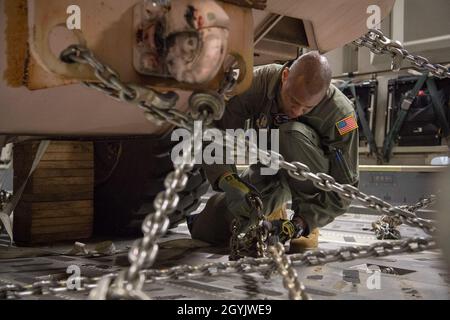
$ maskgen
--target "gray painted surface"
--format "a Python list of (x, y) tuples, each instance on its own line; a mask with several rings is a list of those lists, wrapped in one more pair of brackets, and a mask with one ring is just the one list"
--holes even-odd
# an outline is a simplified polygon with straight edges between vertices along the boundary
[(450, 35), (450, 21), (449, 17), (450, 9), (450, 1), (446, 0), (434, 0), (430, 1), (416, 0), (405, 0), (405, 14), (404, 37), (404, 41), (410, 41), (445, 35)]
[(359, 187), (361, 191), (368, 194), (377, 196), (386, 201), (395, 205), (408, 205), (413, 204), (425, 197), (427, 197), (431, 194), (437, 194), (441, 193), (441, 188), (439, 185), (439, 178), (443, 173), (409, 172), (361, 172), (360, 185)]

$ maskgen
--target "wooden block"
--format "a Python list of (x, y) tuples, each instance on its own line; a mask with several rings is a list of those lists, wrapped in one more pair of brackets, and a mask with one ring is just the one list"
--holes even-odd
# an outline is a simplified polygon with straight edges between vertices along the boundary
[(88, 161), (44, 161), (40, 164), (39, 168), (42, 169), (46, 168), (49, 169), (93, 169), (94, 167), (94, 162), (90, 160)]
[(93, 208), (93, 200), (78, 200), (74, 201), (62, 201), (42, 202), (20, 201), (17, 207), (22, 209), (39, 213), (41, 210), (42, 212), (53, 211), (62, 212), (79, 209), (89, 209)]
[[(14, 235), (16, 242), (21, 245), (31, 245), (44, 242), (51, 242), (63, 240), (77, 240), (91, 236), (93, 225), (94, 207), (93, 203), (94, 183), (93, 143), (89, 142), (59, 142), (51, 142), (47, 150), (33, 175), (29, 178), (22, 197), (14, 213)], [(15, 192), (21, 186), (27, 177), (39, 145), (38, 141), (14, 145), (14, 184)]]
[(78, 161), (76, 160), (85, 161), (93, 161), (93, 153), (89, 152), (91, 153), (47, 153), (42, 157), (42, 161)]
[(33, 219), (32, 225), (32, 229), (37, 230), (41, 230), (47, 227), (58, 227), (56, 226), (73, 228), (78, 225), (89, 224), (93, 222), (93, 217), (91, 216), (85, 217), (87, 216), (81, 216), (69, 217), (49, 218), (45, 218)]
[(89, 200), (93, 199), (93, 195), (92, 191), (86, 191), (84, 192), (59, 193), (57, 194), (24, 194), (22, 197), (23, 201), (32, 202), (40, 202), (61, 201), (70, 201), (85, 200)]
[(52, 169), (40, 168), (35, 171), (34, 176), (36, 178), (40, 178), (61, 177), (93, 177), (94, 173), (95, 172), (91, 169)]
[[(93, 160), (93, 153), (88, 151), (85, 153), (66, 153), (46, 152), (42, 158), (41, 161), (91, 161)], [(21, 153), (18, 157), (26, 158), (32, 162), (32, 159), (36, 152), (30, 152), (26, 151)], [(16, 149), (19, 151), (20, 153), (20, 149)]]
[(29, 194), (38, 195), (47, 195), (49, 194), (57, 196), (57, 195), (70, 193), (75, 192), (88, 192), (93, 193), (94, 188), (93, 185), (42, 185), (28, 184), (25, 189), (25, 193)]
[(69, 218), (75, 216), (83, 217), (87, 216), (88, 217), (92, 217), (94, 211), (92, 207), (88, 208), (76, 208), (68, 209), (46, 210), (37, 210), (33, 212), (33, 218), (37, 219), (37, 220), (41, 219), (58, 218)]
[[(80, 153), (93, 152), (93, 145), (89, 143), (81, 142), (70, 142), (52, 141), (48, 147), (45, 153)], [(34, 142), (32, 143), (28, 143), (18, 144), (14, 146), (16, 148), (26, 152), (36, 152), (40, 143)]]
[[(35, 174), (39, 175), (43, 177), (49, 176), (56, 176), (56, 174), (61, 174), (60, 177), (69, 176), (83, 176), (83, 174), (87, 175), (94, 171), (93, 165), (92, 161), (41, 161), (39, 168), (35, 169)], [(27, 176), (33, 162), (28, 158), (30, 157), (19, 156), (15, 156), (15, 166), (17, 175), (22, 175)]]
[(29, 203), (29, 206), (30, 204), (32, 210), (40, 211), (41, 210), (45, 211), (46, 210), (57, 210), (60, 212), (66, 210), (84, 208), (93, 208), (93, 200), (83, 200), (79, 201), (69, 201), (51, 202), (33, 203)]
[(89, 185), (91, 190), (94, 182), (94, 177), (92, 176), (88, 176), (86, 177), (53, 177), (37, 178), (35, 177), (32, 179), (33, 185), (38, 186), (52, 186), (57, 185), (55, 186), (76, 185)]

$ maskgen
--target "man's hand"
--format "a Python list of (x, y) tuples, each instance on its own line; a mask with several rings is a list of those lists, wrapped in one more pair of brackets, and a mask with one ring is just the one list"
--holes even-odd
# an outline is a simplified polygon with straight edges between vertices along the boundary
[(269, 238), (270, 245), (274, 245), (278, 242), (284, 243), (289, 240), (298, 238), (302, 236), (305, 230), (301, 223), (296, 223), (295, 221), (285, 220), (279, 219), (281, 220), (268, 221), (264, 221), (263, 225), (269, 233), (270, 237)]
[(250, 226), (256, 223), (259, 215), (263, 207), (260, 194), (256, 188), (242, 180), (237, 174), (231, 173), (225, 173), (220, 179), (218, 185), (221, 190), (225, 192), (227, 206), (234, 216), (240, 220), (243, 224), (244, 229), (250, 225)]

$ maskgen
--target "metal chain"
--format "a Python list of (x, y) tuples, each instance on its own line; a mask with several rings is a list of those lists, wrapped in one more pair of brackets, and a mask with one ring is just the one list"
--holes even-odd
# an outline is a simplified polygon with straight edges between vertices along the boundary
[(285, 254), (284, 246), (280, 242), (277, 245), (269, 247), (268, 250), (277, 267), (278, 271), (283, 278), (283, 283), (284, 287), (288, 290), (290, 299), (293, 300), (311, 300), (305, 290), (305, 286), (299, 281), (297, 273), (293, 268), (290, 258)]
[[(100, 281), (99, 289), (93, 290), (90, 297), (94, 299), (119, 298), (147, 298), (142, 291), (143, 280), (139, 273), (143, 268), (152, 266), (158, 251), (157, 239), (166, 233), (170, 222), (167, 216), (175, 210), (179, 200), (177, 193), (185, 188), (187, 181), (186, 173), (193, 169), (195, 157), (191, 157), (191, 161), (184, 160), (166, 180), (166, 191), (160, 193), (155, 202), (156, 212), (148, 215), (143, 224), (144, 238), (135, 243), (129, 254), (129, 258), (131, 265), (127, 270), (123, 271), (115, 281), (112, 292), (110, 291), (111, 283), (110, 277), (106, 277)], [(194, 121), (183, 114), (173, 109), (176, 99), (172, 99), (172, 103), (164, 104), (164, 99), (160, 99), (161, 95), (150, 89), (136, 86), (129, 86), (121, 81), (117, 73), (97, 59), (89, 49), (79, 46), (73, 46), (62, 52), (62, 59), (67, 62), (76, 62), (90, 65), (95, 71), (95, 75), (101, 83), (84, 83), (88, 86), (105, 93), (113, 98), (144, 107), (147, 115), (152, 121), (169, 122), (177, 126), (192, 130)], [(235, 84), (234, 70), (229, 70), (219, 90), (219, 94), (226, 94)], [(258, 254), (264, 257), (263, 244), (257, 242)], [(202, 118), (203, 122), (212, 123), (215, 114), (210, 114), (210, 119), (206, 116)], [(196, 141), (204, 137), (194, 136), (192, 142)], [(195, 155), (202, 150), (194, 150)], [(201, 148), (200, 143), (196, 148)], [(237, 251), (237, 257), (239, 257), (239, 251)]]
[(250, 150), (256, 150), (260, 161), (263, 165), (281, 168), (287, 171), (291, 178), (301, 181), (311, 181), (317, 189), (327, 192), (334, 192), (344, 199), (351, 200), (356, 200), (361, 203), (364, 207), (378, 211), (379, 213), (391, 216), (397, 215), (401, 217), (404, 223), (414, 227), (419, 227), (427, 233), (432, 234), (437, 230), (432, 221), (420, 218), (414, 213), (396, 206), (394, 206), (373, 195), (370, 196), (362, 192), (357, 188), (348, 184), (340, 184), (331, 176), (324, 173), (313, 173), (307, 165), (300, 162), (287, 162), (282, 155), (276, 152), (263, 150), (259, 149), (257, 145), (248, 141), (242, 141), (225, 134), (225, 139), (229, 143), (237, 143), (239, 148), (246, 147)]
[[(364, 258), (377, 257), (381, 257), (406, 253), (416, 253), (436, 249), (437, 247), (436, 241), (431, 238), (412, 238), (394, 242), (378, 242), (366, 247), (360, 246), (343, 247), (335, 250), (328, 250), (310, 251), (303, 254), (294, 254), (289, 256), (293, 266), (315, 266), (322, 265), (334, 262), (346, 262)], [(261, 258), (256, 258), (246, 257), (237, 261), (212, 263), (208, 263), (196, 266), (186, 265), (182, 265), (166, 269), (147, 269), (140, 272), (146, 283), (149, 284), (174, 280), (189, 280), (204, 277), (219, 276), (238, 273), (239, 272), (248, 274), (255, 273), (259, 273), (264, 274), (273, 270), (273, 265), (274, 261), (271, 257)], [(55, 294), (70, 291), (67, 287), (66, 281), (41, 281), (26, 286), (22, 286), (14, 284), (10, 285), (0, 286), (0, 299), (16, 299), (29, 296)], [(87, 291), (97, 287), (99, 278), (93, 278), (81, 277), (81, 287), (76, 291)], [(112, 282), (118, 275), (117, 274), (108, 275)]]
[[(174, 170), (165, 179), (165, 190), (159, 193), (154, 202), (155, 212), (149, 214), (142, 224), (143, 238), (135, 242), (129, 252), (128, 256), (131, 266), (120, 273), (112, 284), (109, 276), (101, 280), (101, 290), (94, 290), (89, 297), (93, 299), (122, 298), (135, 299), (148, 298), (141, 290), (145, 279), (141, 276), (140, 271), (153, 265), (159, 249), (157, 240), (167, 232), (170, 222), (168, 216), (175, 211), (179, 201), (178, 193), (184, 190), (188, 181), (188, 173), (193, 170), (195, 163), (195, 154), (202, 151), (201, 144), (195, 144), (194, 142), (202, 139), (201, 132), (195, 132), (181, 162), (174, 164)], [(136, 104), (142, 108), (155, 119), (171, 123), (179, 127), (187, 128), (192, 131), (194, 120), (200, 120), (204, 123), (210, 123), (214, 114), (199, 114), (198, 119), (192, 119), (174, 109), (178, 96), (174, 93), (163, 95), (151, 89), (134, 85), (128, 85), (122, 82), (116, 72), (99, 61), (89, 49), (79, 46), (71, 46), (62, 53), (62, 59), (67, 62), (77, 62), (83, 64), (87, 64), (94, 69), (95, 76), (101, 83), (85, 83), (90, 87), (106, 93), (112, 97), (132, 104)]]
[(265, 257), (267, 254), (267, 246), (266, 241), (268, 236), (267, 231), (263, 226), (263, 222), (266, 217), (259, 212), (257, 214), (258, 218), (258, 222), (252, 227), (242, 236), (239, 232), (241, 225), (241, 221), (237, 219), (233, 220), (231, 229), (230, 246), (230, 260), (235, 261), (246, 256), (255, 256), (259, 258)]
[(389, 54), (393, 58), (392, 69), (398, 71), (400, 68), (403, 60), (407, 60), (418, 68), (426, 70), (438, 78), (450, 78), (450, 72), (448, 68), (440, 64), (431, 64), (428, 59), (422, 56), (416, 55), (409, 53), (399, 41), (395, 41), (388, 38), (379, 30), (375, 29), (370, 29), (368, 33), (359, 39), (355, 40), (353, 44), (359, 47), (366, 47), (370, 49), (370, 51), (376, 54)]
[(357, 200), (365, 207), (378, 211), (379, 213), (391, 216), (397, 215), (401, 217), (404, 223), (416, 227), (423, 229), (426, 233), (431, 234), (436, 231), (434, 224), (430, 221), (418, 217), (413, 213), (398, 207), (392, 205), (375, 196), (370, 196), (362, 192), (355, 187), (347, 184), (343, 185), (336, 182), (334, 178), (324, 173), (312, 173), (309, 167), (304, 164), (297, 162), (291, 163), (284, 161), (281, 155), (278, 155), (281, 160), (279, 163), (280, 167), (287, 170), (289, 175), (295, 179), (302, 181), (311, 181), (319, 189), (328, 192), (334, 192), (344, 199), (351, 200)]
[(170, 123), (178, 127), (190, 130), (193, 128), (193, 122), (196, 120), (190, 116), (179, 111), (174, 108), (179, 97), (173, 92), (162, 94), (150, 88), (140, 86), (133, 84), (129, 85), (121, 81), (119, 76), (113, 69), (99, 61), (89, 49), (80, 45), (73, 45), (62, 52), (61, 59), (67, 63), (75, 63), (86, 64), (93, 68), (95, 76), (101, 82), (82, 82), (88, 87), (104, 93), (114, 99), (131, 104), (136, 105), (143, 109), (147, 117), (158, 124), (163, 123)]
[(267, 247), (266, 242), (266, 233), (263, 227), (259, 225), (253, 227), (244, 234), (239, 233), (239, 229), (240, 223), (235, 219), (232, 223), (232, 230), (230, 240), (230, 255), (229, 257), (230, 261), (235, 261), (246, 256), (255, 257), (261, 258), (266, 256)]
[(430, 196), (421, 200), (414, 205), (408, 206), (401, 206), (401, 208), (411, 212), (416, 213), (418, 210), (425, 209), (433, 205), (437, 202), (437, 197), (434, 195), (430, 195)]
[[(402, 224), (402, 220), (399, 216), (395, 215), (396, 216), (383, 216), (376, 221), (372, 223), (372, 229), (375, 233), (377, 239), (381, 240), (390, 239), (397, 240), (401, 238), (401, 233), (397, 228)], [(399, 206), (403, 209), (413, 213), (416, 213), (418, 210), (426, 208), (434, 204), (437, 199), (435, 195), (430, 195), (430, 196), (421, 200), (413, 205)]]
[(202, 151), (202, 145), (193, 143), (201, 138), (201, 132), (196, 131), (192, 137), (189, 147), (180, 163), (174, 165), (175, 170), (166, 177), (165, 184), (166, 189), (158, 194), (154, 203), (155, 212), (148, 215), (142, 224), (143, 238), (135, 242), (128, 255), (131, 265), (128, 269), (121, 272), (118, 277), (112, 285), (110, 291), (105, 290), (92, 293), (90, 297), (98, 299), (117, 298), (138, 299), (147, 298), (142, 289), (145, 279), (140, 272), (144, 269), (152, 266), (156, 258), (159, 248), (157, 243), (158, 239), (166, 234), (170, 222), (168, 216), (175, 211), (179, 201), (179, 197), (178, 193), (184, 190), (188, 181), (187, 173), (193, 170), (195, 163), (195, 154)]
[[(156, 202), (157, 212), (144, 221), (144, 238), (135, 244), (129, 255), (133, 266), (118, 275), (109, 275), (93, 285), (88, 281), (97, 279), (85, 279), (88, 285), (81, 288), (101, 287), (97, 295), (101, 298), (109, 297), (111, 284), (114, 279), (114, 298), (147, 298), (140, 290), (144, 283), (166, 280), (233, 273), (240, 270), (247, 273), (258, 272), (267, 273), (273, 270), (273, 258), (253, 258), (247, 257), (235, 262), (208, 264), (197, 266), (181, 266), (164, 270), (143, 269), (152, 265), (158, 249), (156, 241), (167, 229), (167, 215), (178, 198), (176, 192), (182, 185), (183, 173), (191, 167), (192, 163), (177, 166), (172, 178), (167, 179), (168, 190), (161, 193)], [(117, 74), (94, 58), (90, 50), (84, 51), (77, 47), (73, 47), (64, 55), (70, 62), (89, 63), (96, 71), (96, 75), (103, 83), (98, 85), (88, 85), (124, 101), (136, 104), (144, 108), (162, 121), (167, 121), (183, 128), (192, 129), (193, 121), (188, 116), (167, 108), (174, 105), (173, 100), (169, 104), (165, 99), (161, 99), (161, 95), (150, 89), (127, 86), (119, 80)], [(431, 221), (418, 218), (414, 213), (392, 205), (374, 196), (369, 196), (359, 191), (355, 186), (338, 184), (334, 178), (323, 173), (314, 174), (307, 165), (299, 162), (287, 163), (280, 154), (270, 151), (261, 150), (251, 145), (258, 153), (262, 164), (269, 165), (274, 164), (287, 171), (292, 178), (302, 181), (311, 181), (319, 189), (328, 192), (335, 192), (345, 199), (360, 201), (364, 206), (392, 216), (397, 215), (407, 224), (421, 228), (428, 233), (434, 233), (436, 229)], [(295, 264), (317, 265), (326, 263), (409, 252), (417, 252), (436, 248), (436, 242), (431, 238), (414, 238), (395, 243), (388, 242), (376, 243), (368, 247), (349, 247), (336, 250), (309, 252), (303, 255), (293, 255), (289, 258)], [(24, 288), (13, 284), (0, 288), (0, 297), (20, 296), (23, 292), (34, 294), (67, 290), (67, 286), (61, 287), (60, 281), (54, 288), (53, 283), (37, 283)], [(277, 257), (285, 262), (289, 260), (282, 251), (271, 248), (272, 257)], [(294, 291), (301, 292), (301, 287), (286, 281), (292, 297), (297, 296)], [(288, 271), (281, 274), (290, 276), (290, 281), (295, 281), (296, 277)], [(235, 142), (234, 137), (226, 136), (226, 140)], [(441, 74), (443, 69), (436, 67), (436, 73)], [(420, 64), (421, 66), (431, 70), (427, 64)], [(379, 50), (380, 46), (373, 45), (374, 50)], [(392, 52), (387, 49), (378, 53)]]
[(165, 181), (166, 190), (161, 192), (157, 197), (154, 203), (156, 212), (147, 216), (142, 225), (144, 237), (136, 242), (133, 246), (128, 255), (131, 265), (127, 270), (122, 272), (116, 282), (117, 286), (114, 290), (114, 295), (121, 297), (128, 297), (129, 292), (142, 289), (143, 280), (140, 276), (140, 270), (152, 266), (156, 258), (159, 249), (157, 240), (167, 232), (170, 223), (168, 215), (175, 211), (179, 201), (178, 193), (184, 190), (186, 186), (188, 178), (187, 173), (193, 170), (195, 161), (191, 160), (175, 166), (175, 171), (168, 175)]
[(231, 228), (230, 247), (229, 245), (230, 251), (229, 260), (232, 261), (236, 261), (243, 257), (241, 254), (241, 252), (239, 240), (239, 234), (238, 230), (240, 229), (240, 223), (238, 219), (235, 219), (232, 221)]
[(267, 254), (267, 247), (266, 240), (268, 236), (267, 231), (262, 225), (259, 225), (257, 229), (256, 238), (256, 247), (258, 255), (261, 258), (266, 256)]
[(388, 240), (386, 239), (398, 240), (401, 238), (401, 234), (397, 227), (399, 227), (402, 223), (401, 219), (396, 216), (383, 216), (376, 221), (372, 222), (372, 231), (374, 231), (376, 236), (378, 240)]
[[(420, 227), (428, 233), (433, 233), (435, 229), (431, 222), (420, 218), (408, 211), (401, 208), (395, 207), (380, 199), (374, 196), (369, 196), (361, 192), (356, 188), (350, 185), (342, 185), (336, 182), (333, 177), (322, 173), (315, 174), (311, 172), (310, 168), (304, 164), (300, 163), (291, 163), (284, 161), (283, 157), (279, 154), (262, 150), (259, 150), (257, 146), (249, 146), (258, 151), (260, 158), (268, 161), (260, 161), (269, 166), (271, 162), (287, 170), (290, 176), (301, 181), (311, 180), (317, 188), (327, 192), (334, 191), (346, 199), (359, 201), (366, 207), (375, 209), (383, 214), (394, 215), (398, 215), (402, 217), (407, 224)], [(128, 102), (136, 101), (136, 97), (132, 100), (130, 100), (133, 96), (143, 96), (135, 93), (140, 90), (133, 91), (123, 83), (119, 79), (116, 73), (110, 68), (99, 62), (90, 51), (85, 48), (78, 46), (72, 46), (62, 54), (63, 60), (83, 63), (87, 63), (96, 69), (96, 76), (111, 90), (115, 90), (115, 94), (109, 94), (115, 97), (119, 97)], [(173, 109), (163, 110), (149, 106), (147, 100), (143, 100), (139, 102), (140, 106), (144, 105), (147, 110), (153, 113), (162, 120), (170, 122), (184, 128), (191, 129), (193, 120), (186, 115)], [(143, 97), (154, 97), (158, 95), (155, 91), (145, 88), (139, 88), (148, 92)], [(381, 37), (382, 33), (377, 30), (372, 30), (365, 36), (361, 39), (369, 38), (372, 33)], [(235, 144), (235, 138), (230, 136), (225, 133), (228, 141)], [(387, 45), (389, 41), (383, 40)], [(245, 141), (246, 145), (250, 142)]]
[[(29, 285), (9, 284), (0, 287), (0, 299), (17, 299), (34, 296), (53, 295), (60, 293), (72, 291), (68, 289), (67, 280), (44, 280), (42, 281), (38, 281)], [(95, 277), (91, 278), (87, 277), (80, 277), (76, 279), (79, 280), (80, 286), (76, 291), (87, 291), (92, 289), (96, 287), (97, 283), (100, 279), (99, 277)]]

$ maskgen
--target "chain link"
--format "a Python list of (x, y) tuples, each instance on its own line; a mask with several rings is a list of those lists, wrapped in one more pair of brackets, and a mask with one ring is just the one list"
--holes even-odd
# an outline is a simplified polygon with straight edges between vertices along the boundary
[[(258, 214), (258, 224), (241, 237), (239, 234), (240, 226), (240, 221), (236, 218), (232, 223), (232, 232), (230, 240), (230, 261), (237, 261), (246, 257), (256, 256), (258, 258), (265, 258), (269, 254), (273, 260), (272, 267), (260, 272), (267, 278), (277, 270), (282, 277), (284, 286), (288, 291), (290, 300), (309, 300), (303, 285), (298, 279), (297, 273), (293, 268), (290, 260), (285, 251), (284, 246), (280, 243), (274, 246), (267, 248), (268, 233), (262, 224), (265, 219), (264, 215)], [(250, 295), (254, 279), (243, 276), (244, 282), (246, 284), (247, 291)], [(246, 269), (239, 264), (236, 271), (241, 273)]]
[(298, 280), (298, 276), (292, 265), (290, 258), (285, 254), (284, 246), (280, 242), (277, 245), (269, 247), (268, 250), (277, 267), (278, 271), (283, 278), (283, 283), (284, 287), (288, 290), (290, 299), (293, 300), (311, 300), (307, 293), (306, 293), (304, 285)]
[(239, 232), (241, 225), (241, 221), (238, 219), (234, 219), (232, 223), (231, 231), (230, 246), (230, 260), (235, 261), (246, 256), (258, 257), (259, 258), (266, 257), (267, 253), (267, 244), (266, 244), (268, 235), (267, 230), (263, 226), (263, 222), (265, 218), (259, 211), (258, 216), (258, 221), (255, 226), (251, 227), (245, 234), (240, 234)]
[(236, 261), (243, 257), (241, 254), (241, 246), (239, 240), (239, 234), (238, 230), (240, 230), (240, 223), (238, 219), (234, 219), (232, 222), (231, 229), (230, 246), (230, 251), (229, 260), (232, 261)]
[(397, 216), (383, 216), (376, 221), (372, 222), (372, 231), (374, 231), (376, 236), (378, 240), (388, 240), (386, 239), (399, 240), (401, 237), (401, 232), (397, 229), (402, 223), (401, 219)]
[(450, 72), (448, 68), (440, 64), (433, 64), (425, 57), (409, 53), (399, 41), (395, 41), (388, 38), (379, 30), (375, 29), (370, 29), (368, 33), (359, 39), (355, 40), (353, 44), (359, 47), (366, 47), (370, 49), (370, 51), (376, 54), (389, 54), (393, 58), (392, 69), (398, 71), (400, 68), (403, 61), (407, 60), (415, 66), (426, 71), (439, 78), (450, 78)]
[(421, 200), (417, 203), (415, 205), (407, 206), (401, 206), (401, 208), (411, 212), (415, 213), (419, 210), (428, 208), (429, 207), (434, 205), (437, 201), (437, 197), (434, 195), (430, 195), (430, 196)]
[[(393, 216), (383, 216), (376, 221), (372, 223), (372, 230), (375, 232), (377, 239), (382, 240), (389, 239), (399, 240), (401, 237), (400, 231), (397, 229), (402, 223), (401, 218), (397, 215)], [(437, 199), (435, 195), (431, 195), (427, 198), (424, 198), (414, 205), (410, 205), (400, 206), (401, 209), (406, 210), (415, 214), (418, 210), (426, 208), (435, 204)]]
[(258, 257), (265, 257), (267, 254), (267, 246), (266, 241), (268, 237), (267, 230), (261, 225), (259, 225), (257, 229), (256, 238), (256, 246)]

